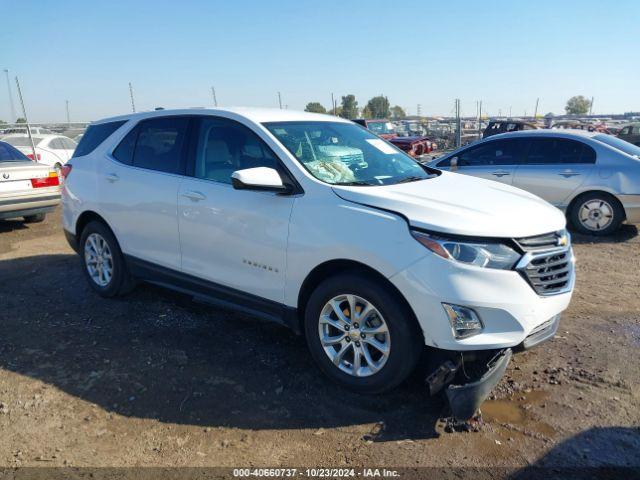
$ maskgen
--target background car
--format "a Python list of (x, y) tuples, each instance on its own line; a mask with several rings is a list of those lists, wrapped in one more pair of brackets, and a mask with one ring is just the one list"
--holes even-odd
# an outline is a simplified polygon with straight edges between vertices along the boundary
[(509, 120), (505, 121), (491, 121), (486, 128), (483, 133), (483, 138), (486, 138), (495, 135), (503, 133), (526, 130), (533, 130), (538, 129), (538, 126), (532, 123), (516, 120)]
[(355, 119), (354, 122), (364, 127), (376, 135), (388, 141), (411, 156), (418, 157), (429, 153), (433, 150), (433, 146), (430, 140), (426, 137), (413, 135), (405, 136), (399, 136), (396, 132), (394, 125), (389, 120), (383, 119)]
[(52, 166), (59, 170), (72, 156), (77, 144), (69, 138), (64, 136), (52, 134), (46, 135), (33, 135), (33, 139), (36, 149), (36, 159), (33, 158), (31, 139), (26, 135), (11, 135), (3, 137), (2, 141), (10, 144), (25, 154), (28, 158), (49, 166)]
[(640, 122), (624, 126), (620, 131), (617, 136), (619, 138), (640, 147)]
[(58, 175), (49, 167), (31, 160), (18, 150), (7, 143), (0, 141), (0, 219), (23, 217), (25, 222), (30, 223), (40, 222), (44, 220), (46, 214), (54, 209), (60, 203), (60, 191)]
[(640, 223), (640, 148), (613, 136), (597, 132), (562, 130), (530, 130), (493, 136), (429, 162), (429, 166), (493, 180), (520, 188), (536, 195), (565, 211), (574, 228), (583, 233), (606, 235), (618, 229), (622, 222)]
[[(28, 135), (28, 132), (26, 126), (24, 127), (12, 127), (8, 128), (3, 131), (3, 136), (14, 134)], [(47, 128), (41, 127), (31, 126), (30, 129), (32, 135), (39, 135), (52, 134), (53, 132)]]

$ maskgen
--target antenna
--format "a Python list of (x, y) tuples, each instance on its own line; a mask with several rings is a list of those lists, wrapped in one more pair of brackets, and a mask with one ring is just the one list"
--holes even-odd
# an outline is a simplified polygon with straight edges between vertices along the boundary
[(129, 88), (131, 103), (133, 113), (137, 112), (136, 111), (135, 105), (134, 98), (133, 90), (131, 82), (129, 82)]
[(281, 109), (283, 108), (282, 103), (281, 93), (279, 91), (278, 94), (279, 108)]
[(215, 89), (212, 85), (211, 89), (214, 103), (215, 108), (216, 107), (218, 106), (216, 94)]

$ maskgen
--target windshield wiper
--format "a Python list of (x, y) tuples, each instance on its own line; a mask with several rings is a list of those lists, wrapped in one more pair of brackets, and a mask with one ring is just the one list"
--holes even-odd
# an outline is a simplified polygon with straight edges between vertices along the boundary
[(400, 184), (401, 183), (406, 183), (423, 180), (429, 177), (411, 176), (410, 176), (396, 182), (396, 183)]
[(334, 185), (343, 186), (375, 186), (376, 184), (361, 180), (361, 181), (340, 182), (334, 183)]

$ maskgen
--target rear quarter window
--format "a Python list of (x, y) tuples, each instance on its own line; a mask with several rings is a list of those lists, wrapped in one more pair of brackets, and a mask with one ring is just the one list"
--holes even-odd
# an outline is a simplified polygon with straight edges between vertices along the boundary
[(127, 121), (123, 120), (88, 126), (73, 154), (73, 158), (84, 156), (92, 152), (113, 133)]

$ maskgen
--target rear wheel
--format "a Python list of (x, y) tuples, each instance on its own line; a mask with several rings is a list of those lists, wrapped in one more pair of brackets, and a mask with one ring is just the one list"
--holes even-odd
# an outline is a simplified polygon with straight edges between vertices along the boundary
[(24, 216), (24, 223), (39, 223), (44, 221), (46, 217), (46, 213), (40, 213), (38, 214)]
[(331, 277), (318, 286), (309, 299), (305, 312), (305, 335), (312, 355), (319, 368), (331, 379), (344, 387), (363, 393), (375, 393), (389, 390), (404, 381), (413, 370), (419, 358), (423, 344), (423, 338), (408, 307), (387, 288), (365, 274), (353, 273)]
[(603, 236), (611, 234), (619, 228), (624, 218), (624, 211), (617, 199), (611, 195), (604, 192), (590, 192), (580, 196), (575, 200), (569, 213), (571, 222), (576, 230), (581, 233)]
[(134, 284), (126, 267), (123, 255), (113, 234), (102, 222), (92, 221), (82, 231), (80, 243), (81, 248), (80, 252), (84, 273), (92, 289), (104, 297), (112, 297), (126, 293), (132, 289)]

